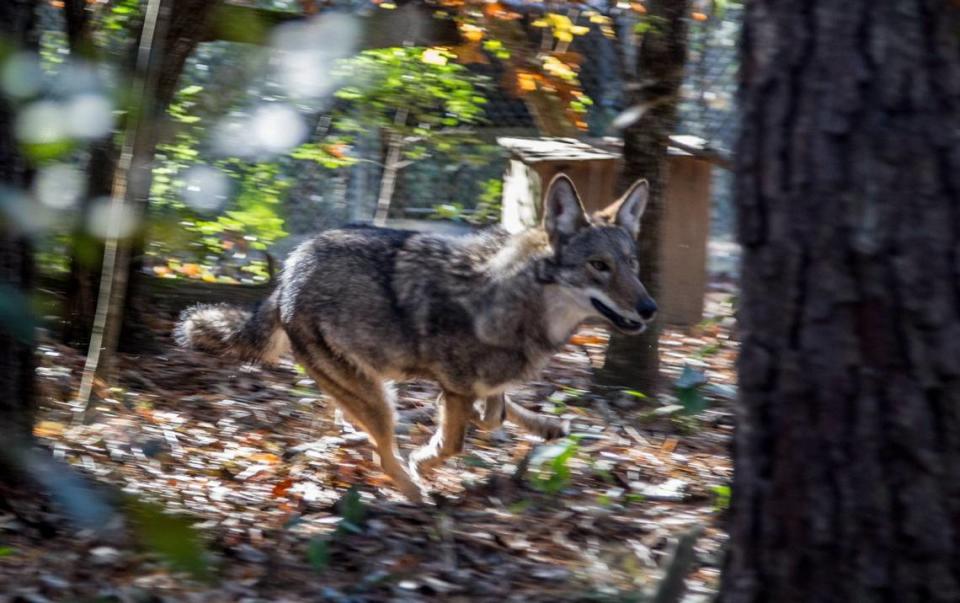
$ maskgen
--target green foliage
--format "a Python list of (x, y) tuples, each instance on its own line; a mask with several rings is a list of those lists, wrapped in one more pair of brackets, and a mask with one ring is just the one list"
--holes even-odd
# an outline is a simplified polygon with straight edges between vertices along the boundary
[(338, 527), (354, 532), (360, 532), (365, 522), (366, 510), (363, 504), (359, 492), (356, 487), (350, 487), (339, 503), (340, 511), (342, 518)]
[(307, 550), (307, 556), (312, 568), (316, 571), (322, 571), (330, 566), (330, 558), (329, 541), (323, 538), (315, 537), (309, 542)]
[(114, 0), (109, 8), (104, 14), (102, 22), (103, 28), (109, 32), (122, 32), (128, 29), (132, 23), (140, 16), (140, 0)]
[[(290, 185), (290, 180), (283, 177), (280, 162), (248, 162), (234, 158), (221, 158), (205, 164), (201, 162), (200, 142), (205, 132), (202, 118), (196, 114), (204, 87), (193, 84), (180, 89), (167, 112), (178, 128), (172, 141), (158, 146), (158, 162), (153, 173), (151, 209), (154, 213), (150, 254), (158, 258), (166, 276), (181, 275), (233, 282), (241, 278), (263, 281), (268, 278), (265, 262), (261, 257), (248, 255), (250, 251), (265, 251), (269, 245), (286, 235), (279, 207)], [(229, 180), (231, 195), (222, 211), (211, 216), (211, 210), (190, 207), (182, 198), (187, 183), (184, 176), (188, 169), (196, 166), (211, 167)], [(239, 266), (231, 275), (221, 268), (219, 277), (214, 275), (211, 263), (222, 263), (229, 258), (237, 259)], [(203, 264), (203, 269), (186, 272), (181, 268), (186, 264)], [(162, 266), (164, 257), (178, 260)]]
[(501, 178), (493, 178), (486, 180), (483, 184), (483, 191), (480, 196), (474, 212), (468, 219), (471, 223), (478, 224), (491, 224), (500, 222), (502, 207), (502, 189), (503, 183)]
[(680, 376), (675, 383), (675, 388), (678, 400), (684, 409), (684, 414), (689, 415), (696, 415), (706, 409), (708, 402), (701, 390), (703, 386), (708, 382), (704, 373), (689, 366), (685, 366)]
[(569, 437), (554, 444), (542, 446), (531, 459), (528, 480), (533, 488), (547, 494), (557, 494), (569, 485), (572, 473), (568, 463), (578, 453), (579, 446), (575, 437)]
[(512, 514), (519, 515), (524, 513), (533, 506), (533, 501), (529, 499), (521, 499), (517, 501), (512, 503), (507, 506), (507, 510)]
[(449, 152), (463, 145), (478, 143), (469, 129), (483, 122), (484, 114), (482, 106), (486, 101), (480, 90), (487, 82), (486, 78), (473, 74), (463, 66), (453, 62), (454, 55), (444, 50), (432, 48), (407, 47), (366, 50), (352, 58), (339, 61), (334, 74), (349, 83), (334, 93), (343, 102), (331, 116), (331, 129), (334, 139), (323, 141), (327, 148), (309, 145), (295, 152), (295, 156), (317, 160), (322, 164), (330, 160), (330, 145), (349, 144), (362, 134), (379, 131), (384, 141), (396, 136), (402, 141), (403, 157), (408, 161), (420, 160), (436, 152)]
[(0, 546), (0, 557), (8, 557), (13, 555), (17, 552), (14, 548), (6, 546)]
[(714, 508), (718, 511), (723, 511), (729, 509), (732, 495), (731, 487), (728, 485), (717, 485), (712, 488), (714, 495)]
[(206, 553), (198, 534), (187, 519), (165, 513), (159, 505), (131, 498), (127, 500), (126, 507), (127, 513), (140, 540), (153, 552), (157, 554), (175, 569), (186, 572), (196, 579), (209, 580), (212, 576), (207, 562)]
[(348, 532), (355, 533), (362, 533), (365, 525), (367, 511), (362, 501), (359, 491), (356, 487), (352, 485), (336, 505), (341, 517), (334, 532), (327, 537), (315, 537), (309, 543), (307, 549), (307, 558), (314, 570), (322, 571), (330, 567), (331, 557), (331, 544), (333, 540), (343, 536)]

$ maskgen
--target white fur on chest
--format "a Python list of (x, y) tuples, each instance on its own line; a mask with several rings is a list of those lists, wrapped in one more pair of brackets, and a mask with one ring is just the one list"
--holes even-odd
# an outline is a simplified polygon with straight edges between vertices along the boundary
[(551, 342), (558, 346), (563, 345), (573, 334), (578, 326), (592, 314), (591, 310), (576, 292), (560, 286), (549, 286), (544, 293), (545, 312), (544, 319), (547, 333)]

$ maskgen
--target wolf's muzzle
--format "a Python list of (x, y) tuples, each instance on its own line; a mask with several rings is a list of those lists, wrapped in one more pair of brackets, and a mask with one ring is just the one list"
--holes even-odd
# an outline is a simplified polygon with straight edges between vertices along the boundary
[(645, 328), (645, 324), (639, 321), (635, 321), (624, 317), (611, 308), (591, 296), (590, 300), (593, 306), (605, 317), (619, 329), (628, 333), (637, 333), (642, 332)]

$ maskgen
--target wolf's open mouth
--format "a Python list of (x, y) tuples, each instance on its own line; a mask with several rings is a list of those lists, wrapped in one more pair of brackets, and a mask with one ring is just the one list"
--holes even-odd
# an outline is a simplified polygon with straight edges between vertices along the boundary
[(591, 296), (590, 300), (593, 306), (605, 317), (617, 327), (622, 330), (628, 332), (640, 332), (645, 329), (645, 325), (641, 322), (628, 319), (623, 317), (614, 310)]

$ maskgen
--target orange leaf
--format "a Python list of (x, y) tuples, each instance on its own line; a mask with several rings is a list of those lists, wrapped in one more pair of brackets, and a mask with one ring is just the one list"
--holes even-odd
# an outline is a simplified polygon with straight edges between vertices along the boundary
[(553, 52), (549, 54), (560, 61), (569, 65), (580, 66), (584, 59), (582, 54), (575, 52), (571, 52)]
[(284, 496), (294, 483), (292, 479), (288, 478), (281, 481), (274, 485), (272, 489), (271, 493), (273, 497), (278, 498)]
[(325, 150), (332, 156), (336, 158), (341, 159), (345, 156), (345, 152), (346, 146), (344, 143), (337, 143), (333, 144), (327, 145)]
[(708, 16), (704, 13), (700, 12), (693, 12), (692, 14), (691, 12), (691, 17), (696, 21), (702, 22), (707, 20)]
[(501, 20), (514, 20), (522, 17), (520, 14), (508, 9), (498, 2), (493, 2), (495, 3), (487, 4), (484, 8), (484, 14), (489, 17)]
[(276, 455), (271, 453), (256, 453), (249, 456), (253, 460), (262, 463), (272, 464), (276, 464), (280, 462), (280, 458)]
[(459, 63), (464, 64), (489, 64), (489, 59), (481, 49), (479, 44), (475, 42), (470, 42), (465, 44), (454, 47), (451, 50), (457, 57)]
[(202, 268), (196, 264), (189, 263), (184, 265), (180, 268), (180, 272), (188, 276), (193, 277), (199, 276), (202, 272)]
[(34, 426), (33, 433), (35, 436), (49, 438), (60, 436), (65, 432), (65, 426), (61, 423), (50, 421), (41, 421)]
[(517, 76), (517, 86), (521, 92), (531, 92), (537, 90), (537, 76), (533, 73), (525, 71), (517, 71), (516, 78)]

